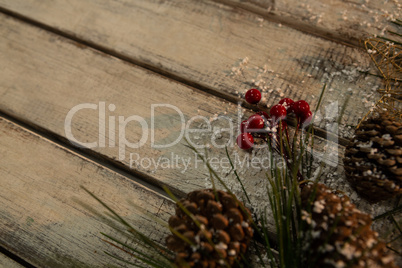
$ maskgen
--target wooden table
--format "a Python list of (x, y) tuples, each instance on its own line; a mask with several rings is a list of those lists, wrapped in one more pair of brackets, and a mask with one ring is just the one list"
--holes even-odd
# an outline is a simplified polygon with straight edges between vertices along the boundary
[[(378, 78), (366, 75), (365, 71), (376, 72), (369, 58), (359, 42), (371, 35), (383, 33), (390, 19), (400, 17), (401, 4), (397, 1), (339, 0), (281, 0), (222, 0), (212, 1), (190, 0), (91, 0), (0, 0), (0, 247), (0, 267), (19, 267), (23, 264), (38, 267), (104, 267), (114, 262), (102, 252), (110, 247), (101, 240), (100, 231), (117, 234), (87, 207), (103, 212), (103, 208), (80, 187), (86, 187), (154, 240), (162, 241), (167, 231), (143, 213), (138, 207), (165, 221), (174, 211), (173, 202), (164, 193), (160, 186), (168, 186), (177, 196), (209, 186), (207, 170), (194, 162), (185, 171), (183, 165), (158, 167), (151, 160), (195, 157), (182, 140), (166, 148), (152, 146), (152, 131), (154, 131), (154, 145), (168, 144), (180, 138), (182, 126), (195, 116), (206, 117), (207, 122), (193, 121), (190, 125), (193, 129), (211, 124), (212, 130), (192, 139), (200, 144), (211, 143), (214, 131), (232, 122), (239, 123), (237, 103), (248, 88), (257, 87), (263, 91), (265, 109), (284, 97), (307, 100), (314, 107), (324, 83), (328, 88), (323, 107), (338, 100), (340, 106), (348, 94), (353, 105), (348, 106), (339, 128), (328, 130), (325, 126), (328, 121), (322, 120), (315, 123), (322, 145), (315, 150), (324, 150), (327, 136), (339, 143), (340, 158), (345, 139), (351, 135), (354, 126), (376, 98), (374, 90), (382, 84)], [(250, 190), (257, 187), (253, 180), (259, 173), (242, 170)], [(217, 157), (224, 156), (224, 150), (211, 146), (208, 153)], [(241, 109), (244, 118), (252, 112), (249, 105)], [(234, 145), (229, 151), (244, 156)], [(321, 113), (333, 118), (333, 113), (324, 109)], [(335, 165), (342, 180), (342, 166)]]

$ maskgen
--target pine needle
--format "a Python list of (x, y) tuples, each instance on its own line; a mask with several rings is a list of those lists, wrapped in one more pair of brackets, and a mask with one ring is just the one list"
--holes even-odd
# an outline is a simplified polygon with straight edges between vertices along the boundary
[(401, 211), (402, 211), (402, 205), (399, 205), (399, 206), (391, 210), (379, 215), (375, 217), (374, 217), (373, 221), (375, 221), (382, 218), (392, 215)]
[(251, 204), (251, 202), (247, 192), (237, 172), (237, 171), (234, 166), (229, 154), (227, 147), (225, 147), (226, 155), (228, 159), (231, 166), (231, 168), (234, 172), (235, 176), (237, 180), (240, 184), (243, 192), (249, 204)]

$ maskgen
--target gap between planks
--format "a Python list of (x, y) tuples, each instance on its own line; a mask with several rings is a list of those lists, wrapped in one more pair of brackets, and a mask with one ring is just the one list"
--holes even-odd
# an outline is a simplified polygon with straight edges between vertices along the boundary
[(27, 262), (23, 259), (9, 251), (5, 248), (1, 246), (0, 247), (0, 267), (5, 268), (24, 268), (22, 267), (29, 268), (34, 268), (36, 267)]
[[(341, 40), (345, 43), (350, 45), (359, 46), (361, 41), (373, 36), (381, 36), (386, 34), (387, 30), (398, 31), (396, 27), (389, 22), (400, 17), (402, 6), (396, 1), (381, 0), (369, 1), (351, 0), (345, 1), (320, 0), (283, 0), (279, 1), (269, 0), (213, 0), (230, 6), (237, 7), (248, 10), (269, 20), (281, 23), (308, 33), (314, 34), (321, 34), (325, 38), (334, 39), (334, 41)], [(311, 31), (317, 31), (317, 33)]]
[(275, 23), (279, 23), (283, 25), (301, 32), (320, 38), (343, 45), (360, 49), (362, 49), (361, 45), (359, 40), (355, 38), (347, 38), (346, 39), (344, 35), (340, 35), (323, 28), (307, 23), (300, 21), (293, 21), (288, 17), (282, 16), (257, 6), (252, 5), (251, 3), (247, 2), (228, 0), (211, 0), (220, 3), (249, 12), (256, 14), (269, 21)]
[[(3, 204), (0, 210), (3, 219), (0, 223), (0, 241), (7, 249), (6, 254), (14, 256), (22, 264), (30, 268), (29, 262), (39, 267), (103, 267), (112, 260), (103, 254), (104, 249), (115, 254), (119, 252), (101, 241), (100, 230), (120, 239), (118, 234), (102, 217), (104, 208), (79, 187), (84, 186), (92, 192), (139, 230), (158, 242), (167, 234), (168, 229), (154, 221), (155, 216), (164, 222), (172, 214), (174, 203), (169, 199), (109, 169), (49, 140), (38, 134), (0, 116), (0, 151), (8, 157), (0, 159), (0, 169), (2, 185), (0, 198)], [(0, 254), (4, 253), (2, 248)]]
[[(61, 36), (77, 43), (77, 46), (86, 46), (105, 54), (107, 54), (126, 62), (133, 64), (169, 79), (181, 84), (186, 85), (202, 92), (207, 93), (235, 104), (241, 103), (244, 108), (255, 111), (259, 111), (258, 108), (243, 101), (244, 100), (229, 93), (206, 86), (193, 80), (189, 80), (184, 77), (179, 76), (174, 73), (158, 68), (151, 64), (149, 64), (144, 61), (140, 61), (111, 49), (107, 47), (78, 37), (72, 34), (60, 30), (23, 15), (7, 9), (0, 7), (0, 12), (23, 22), (37, 27), (47, 31)], [(334, 140), (342, 146), (346, 146), (349, 142), (349, 140), (333, 133), (329, 132), (324, 129), (314, 126), (314, 132), (316, 136), (333, 141)]]
[[(65, 138), (37, 125), (35, 125), (29, 122), (28, 123), (14, 117), (0, 110), (0, 120), (3, 118), (24, 129), (32, 133), (41, 137), (49, 142), (53, 143), (60, 147), (72, 152), (78, 155), (85, 160), (104, 167), (143, 186), (143, 187), (155, 192), (173, 201), (170, 196), (166, 193), (160, 185), (160, 182), (153, 177), (136, 169), (132, 169), (125, 165), (107, 156), (88, 149), (80, 148), (72, 146), (70, 142)], [(164, 185), (178, 198), (184, 197), (186, 193), (176, 188), (172, 188), (168, 185)]]

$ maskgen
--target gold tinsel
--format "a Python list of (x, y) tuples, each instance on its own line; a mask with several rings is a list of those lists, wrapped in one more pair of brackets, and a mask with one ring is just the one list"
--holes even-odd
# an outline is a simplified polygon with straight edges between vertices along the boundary
[[(402, 44), (401, 42), (385, 38), (377, 37), (368, 39), (364, 43), (366, 49), (377, 68), (383, 80), (384, 87), (379, 89), (380, 98), (376, 103), (374, 109), (370, 110), (362, 119), (358, 126), (359, 127), (361, 122), (371, 113), (376, 111), (379, 112), (387, 111), (397, 121), (402, 122)], [(393, 23), (402, 26), (401, 21), (398, 20)]]

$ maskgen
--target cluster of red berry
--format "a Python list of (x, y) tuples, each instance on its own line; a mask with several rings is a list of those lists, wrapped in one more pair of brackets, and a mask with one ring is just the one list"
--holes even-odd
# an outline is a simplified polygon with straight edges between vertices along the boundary
[[(237, 143), (240, 148), (246, 150), (252, 148), (254, 144), (254, 137), (262, 138), (269, 137), (278, 136), (279, 132), (287, 133), (287, 122), (286, 124), (287, 114), (294, 113), (298, 122), (298, 127), (304, 127), (310, 123), (312, 118), (312, 113), (310, 110), (309, 104), (304, 100), (300, 100), (295, 102), (289, 98), (284, 98), (270, 109), (270, 115), (263, 111), (260, 111), (241, 122), (240, 129), (241, 134), (237, 138)], [(245, 97), (246, 101), (251, 104), (257, 104), (261, 99), (261, 92), (256, 89), (251, 89), (246, 92)]]

